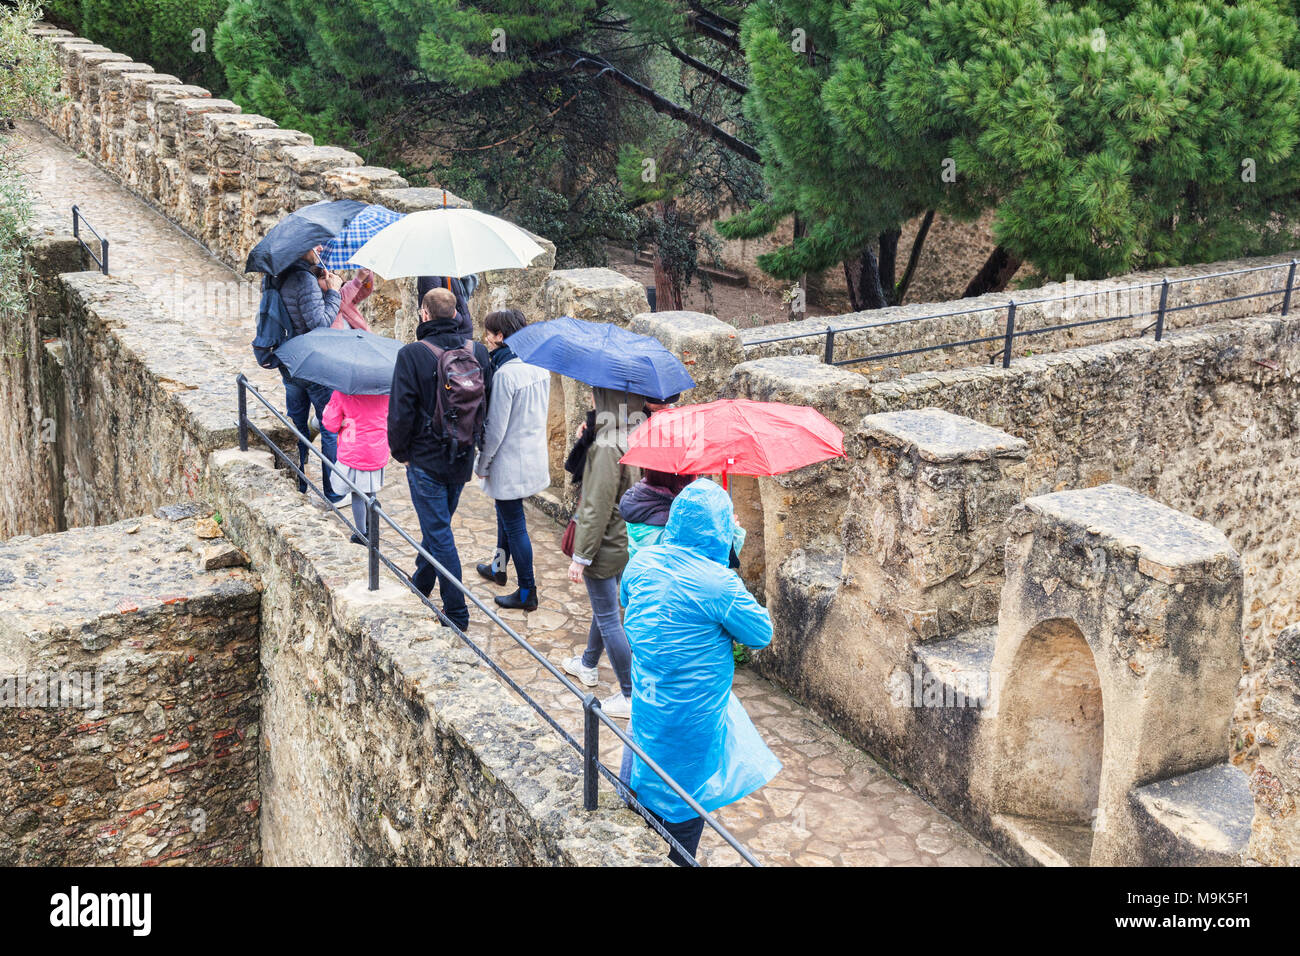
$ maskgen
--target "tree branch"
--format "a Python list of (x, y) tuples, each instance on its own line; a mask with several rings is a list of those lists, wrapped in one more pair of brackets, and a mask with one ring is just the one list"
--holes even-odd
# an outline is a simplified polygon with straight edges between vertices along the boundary
[(746, 85), (736, 80), (719, 70), (693, 57), (681, 50), (671, 41), (665, 41), (666, 48), (677, 59), (698, 71), (716, 80), (725, 86), (740, 94), (746, 94), (749, 90)]
[(742, 157), (756, 163), (761, 163), (761, 157), (756, 149), (705, 118), (662, 96), (649, 87), (601, 59), (579, 51), (565, 50), (567, 54), (576, 58), (571, 67), (595, 74), (597, 78), (606, 75), (616, 83), (647, 103), (655, 111), (674, 118)]
[(687, 14), (686, 23), (691, 29), (700, 34), (716, 41), (733, 50), (740, 50), (740, 44), (737, 36), (711, 23), (701, 19), (699, 14)]

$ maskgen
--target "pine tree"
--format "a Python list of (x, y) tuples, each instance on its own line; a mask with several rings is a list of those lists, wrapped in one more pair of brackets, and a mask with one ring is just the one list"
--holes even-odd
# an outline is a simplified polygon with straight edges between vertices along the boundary
[[(745, 86), (725, 69), (745, 67), (735, 20), (747, 0), (625, 0), (616, 10), (601, 0), (403, 0), (329, 5), (304, 0), (232, 0), (214, 44), (236, 102), (326, 142), (349, 146), (418, 180), (436, 169), (439, 183), (556, 240), (558, 262), (603, 262), (602, 238), (632, 238), (645, 229), (631, 213), (638, 200), (621, 195), (616, 170), (620, 148), (630, 143), (646, 144), (651, 114), (676, 128), (675, 145), (710, 170), (719, 194), (750, 200), (756, 176), (736, 173), (718, 154), (740, 155), (751, 169), (757, 155), (734, 122)], [(694, 233), (687, 227), (671, 231), (674, 239)]]
[(752, 6), (744, 22), (744, 42), (753, 80), (747, 106), (757, 128), (772, 202), (723, 225), (730, 236), (758, 236), (792, 212), (809, 222), (807, 235), (758, 260), (769, 273), (786, 278), (843, 263), (856, 308), (898, 300), (891, 270), (873, 256), (907, 220), (933, 210), (966, 219), (994, 207), (997, 248), (966, 294), (999, 288), (1024, 260), (1044, 278), (1096, 277), (1144, 268), (1274, 251), (1295, 245), (1292, 225), (1300, 192), (1300, 159), (1297, 155), (1297, 25), (1291, 0), (1255, 0), (1237, 5), (1207, 2), (1046, 2), (1042, 0), (765, 0)]

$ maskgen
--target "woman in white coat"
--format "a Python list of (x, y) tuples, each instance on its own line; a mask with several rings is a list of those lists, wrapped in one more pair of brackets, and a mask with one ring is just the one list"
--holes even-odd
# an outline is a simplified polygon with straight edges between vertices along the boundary
[(477, 564), (479, 574), (499, 585), (507, 584), (506, 566), (513, 558), (519, 585), (513, 594), (495, 596), (498, 606), (534, 611), (538, 605), (531, 543), (526, 526), (523, 499), (546, 489), (550, 485), (547, 439), (550, 372), (521, 361), (504, 341), (528, 322), (517, 309), (492, 312), (485, 319), (485, 340), (493, 367), (492, 391), (484, 428), (483, 446), (474, 469), (485, 493), (495, 500), (498, 530), (497, 550), (491, 562)]

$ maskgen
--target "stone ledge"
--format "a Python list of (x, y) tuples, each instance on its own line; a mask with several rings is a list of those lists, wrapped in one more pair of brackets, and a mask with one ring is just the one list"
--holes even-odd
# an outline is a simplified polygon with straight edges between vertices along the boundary
[[(1222, 532), (1207, 524), (1120, 485), (1108, 484), (1089, 489), (1065, 491), (1028, 499), (1022, 505), (1023, 510), (1060, 526), (1066, 535), (1082, 532), (1095, 537), (1106, 550), (1128, 555), (1137, 560), (1139, 572), (1171, 584), (1181, 571), (1198, 571), (1204, 568), (1225, 566), (1240, 572), (1240, 559)], [(1013, 522), (1012, 531), (1021, 531), (1022, 518)]]
[[(65, 639), (95, 623), (102, 639), (81, 649), (93, 653), (107, 648), (102, 635), (130, 636), (138, 646), (157, 651), (161, 645), (145, 637), (150, 615), (198, 613), (212, 600), (222, 607), (255, 610), (261, 595), (256, 577), (241, 569), (203, 570), (195, 559), (197, 542), (193, 519), (175, 522), (155, 517), (126, 519), (109, 525), (81, 528), (0, 545), (0, 631), (29, 638), (24, 642), (29, 653), (45, 642)], [(66, 581), (77, 581), (77, 587), (65, 587)]]
[(429, 187), (408, 187), (404, 188), (383, 188), (375, 191), (376, 202), (400, 213), (409, 213), (446, 207), (451, 208), (473, 208), (471, 203), (441, 188)]
[(1136, 788), (1130, 797), (1146, 850), (1147, 864), (1170, 866), (1208, 865), (1227, 866), (1239, 865), (1250, 837), (1254, 804), (1245, 774), (1230, 764), (1224, 763)]
[(923, 460), (938, 463), (961, 461), (981, 461), (996, 457), (1024, 459), (1028, 453), (1028, 445), (1024, 440), (978, 422), (934, 407), (916, 410), (874, 414), (863, 419), (862, 430), (870, 437), (885, 445), (916, 453)]

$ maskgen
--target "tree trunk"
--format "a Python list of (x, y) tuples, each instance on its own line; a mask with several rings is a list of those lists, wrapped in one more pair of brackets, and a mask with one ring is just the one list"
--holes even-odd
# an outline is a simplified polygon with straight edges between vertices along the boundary
[(1003, 247), (999, 245), (991, 253), (979, 271), (967, 286), (962, 296), (963, 298), (977, 296), (985, 293), (1002, 291), (1006, 286), (1020, 265), (1022, 260), (1013, 256)]
[(879, 266), (870, 246), (864, 246), (856, 256), (845, 259), (843, 265), (852, 311), (863, 311), (882, 308), (888, 304), (880, 281)]
[(919, 256), (935, 216), (935, 210), (931, 209), (927, 211), (912, 245), (908, 261), (901, 279), (898, 284), (895, 297), (895, 304), (902, 304), (908, 290), (919, 260)]
[(891, 305), (897, 304), (895, 279), (896, 271), (897, 249), (901, 230), (893, 229), (881, 233), (879, 237), (880, 256), (878, 269), (881, 287), (887, 302)]
[[(654, 256), (654, 267), (656, 302), (655, 311), (679, 311), (683, 309), (683, 296), (680, 276), (668, 267), (661, 256), (659, 249), (656, 245)], [(659, 200), (654, 205), (655, 215), (666, 223), (675, 217), (675, 200)]]
[[(808, 297), (808, 275), (805, 271), (798, 277), (797, 283), (802, 293), (802, 301), (792, 300), (790, 304), (790, 311), (789, 320), (795, 321), (806, 317)], [(796, 213), (793, 218), (792, 231), (792, 237), (796, 240), (806, 235), (807, 231), (806, 222)]]

